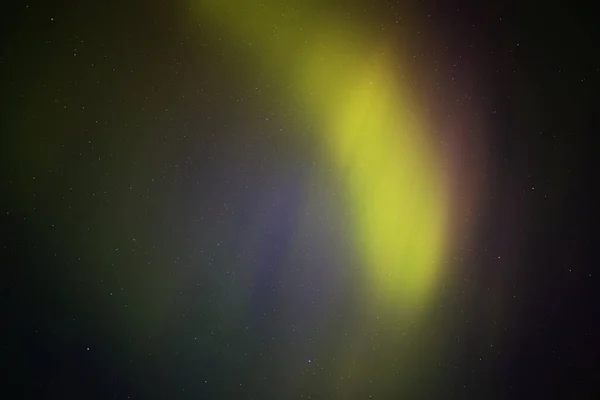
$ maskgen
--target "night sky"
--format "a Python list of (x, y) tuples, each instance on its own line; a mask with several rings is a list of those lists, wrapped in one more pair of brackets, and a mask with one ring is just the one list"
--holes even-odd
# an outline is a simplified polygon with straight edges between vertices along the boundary
[(115, 2), (69, 1), (12, 2), (1, 10), (0, 81), (0, 280), (2, 313), (0, 355), (2, 391), (12, 399), (489, 399), (600, 399), (600, 274), (597, 269), (597, 177), (592, 160), (592, 135), (598, 132), (598, 43), (594, 35), (595, 13), (568, 1), (563, 5), (527, 2), (426, 1), (206, 0)]

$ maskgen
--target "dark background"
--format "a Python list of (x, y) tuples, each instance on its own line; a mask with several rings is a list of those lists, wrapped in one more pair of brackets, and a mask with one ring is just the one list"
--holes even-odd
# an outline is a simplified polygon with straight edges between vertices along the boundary
[[(187, 5), (165, 1), (97, 3), (51, 2), (10, 2), (1, 11), (0, 79), (2, 102), (0, 125), (0, 275), (3, 321), (0, 348), (3, 390), (11, 398), (186, 398), (203, 399), (332, 398), (327, 389), (328, 356), (352, 315), (352, 300), (325, 294), (344, 263), (343, 248), (330, 258), (325, 243), (343, 229), (343, 219), (329, 231), (312, 235), (305, 245), (290, 251), (301, 271), (295, 279), (277, 267), (288, 250), (293, 225), (319, 222), (291, 218), (313, 151), (298, 133), (304, 129), (286, 122), (286, 113), (259, 68), (240, 66), (237, 56), (200, 29), (194, 33), (181, 21)], [(600, 398), (599, 287), (596, 248), (597, 182), (593, 158), (599, 72), (594, 12), (573, 2), (422, 2), (395, 6), (410, 9), (405, 29), (414, 35), (409, 47), (415, 54), (412, 68), (430, 68), (435, 57), (446, 58), (435, 77), (451, 103), (456, 78), (465, 86), (480, 83), (478, 111), (486, 114), (490, 136), (485, 175), (487, 192), (469, 251), (462, 255), (459, 272), (437, 299), (440, 330), (423, 336), (442, 344), (443, 350), (414, 367), (423, 373), (410, 384), (371, 389), (374, 398), (452, 398), (461, 399)], [(307, 284), (311, 291), (298, 293), (297, 319), (275, 311), (281, 299), (275, 283), (288, 279)], [(282, 378), (300, 372), (313, 357), (320, 369), (293, 394), (277, 391)], [(397, 17), (386, 2), (372, 1), (360, 17), (392, 27)], [(271, 266), (251, 277), (229, 265), (237, 256), (248, 266), (265, 258)], [(311, 335), (306, 326), (333, 316), (334, 322)], [(333, 201), (326, 195), (316, 208), (335, 214)], [(292, 325), (301, 331), (293, 343), (283, 332)], [(246, 310), (230, 317), (242, 299), (251, 299)], [(315, 306), (334, 298), (335, 313)], [(267, 244), (247, 244), (255, 236), (268, 236)], [(476, 67), (450, 66), (459, 57)], [(374, 365), (372, 374), (386, 374), (386, 365)], [(299, 139), (280, 138), (280, 128)], [(489, 254), (503, 256), (494, 262)]]

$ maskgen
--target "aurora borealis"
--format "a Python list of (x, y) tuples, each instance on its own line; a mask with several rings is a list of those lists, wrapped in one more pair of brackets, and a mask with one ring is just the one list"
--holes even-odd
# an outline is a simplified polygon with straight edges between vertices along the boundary
[[(592, 225), (585, 212), (594, 199), (582, 195), (589, 170), (592, 88), (599, 75), (582, 51), (590, 40), (583, 13), (547, 7), (544, 12), (506, 3), (480, 5), (455, 2), (190, 0), (91, 4), (73, 2), (12, 5), (5, 18), (1, 68), (4, 103), (1, 128), (2, 264), (8, 335), (4, 343), (5, 375), (20, 398), (243, 399), (526, 399), (555, 395), (594, 398), (593, 371), (598, 350), (593, 301), (597, 281), (587, 247)], [(547, 27), (567, 14), (571, 20), (553, 33)]]
[[(314, 24), (301, 19), (319, 13), (318, 7), (303, 14), (284, 2), (265, 5), (259, 2), (218, 2), (208, 2), (197, 12), (200, 16), (205, 9), (209, 16), (223, 17), (245, 41), (254, 42), (254, 51), (260, 57), (264, 52), (268, 59), (293, 58), (292, 62), (280, 64), (290, 65), (292, 73), (278, 72), (285, 77), (291, 77), (290, 89), (307, 116), (314, 116), (320, 137), (308, 138), (318, 142), (342, 186), (342, 201), (347, 203), (350, 234), (363, 264), (365, 284), (373, 297), (399, 297), (398, 302), (421, 302), (433, 282), (443, 250), (446, 210), (443, 174), (436, 162), (440, 157), (430, 144), (425, 120), (401, 82), (394, 79), (395, 66), (399, 61), (386, 54), (386, 46), (378, 44), (380, 38), (357, 33), (352, 26), (340, 26), (332, 16)], [(356, 35), (366, 42), (361, 45), (354, 42)], [(267, 17), (273, 14), (283, 17), (271, 20)]]

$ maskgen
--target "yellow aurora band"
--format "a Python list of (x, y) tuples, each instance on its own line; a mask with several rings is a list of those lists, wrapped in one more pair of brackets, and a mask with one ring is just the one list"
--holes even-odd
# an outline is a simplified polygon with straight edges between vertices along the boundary
[(401, 72), (385, 44), (369, 32), (325, 12), (318, 2), (297, 2), (302, 10), (289, 7), (282, 1), (261, 2), (253, 0), (194, 0), (191, 5), (195, 16), (199, 17), (204, 28), (213, 29), (215, 34), (231, 38), (257, 57), (261, 66), (285, 81), (291, 97), (299, 104), (304, 115), (317, 121), (321, 133), (316, 137), (344, 185), (352, 220), (352, 235), (364, 267), (364, 282), (375, 307), (418, 306), (427, 300), (435, 282), (443, 254), (447, 210), (444, 186), (435, 150), (429, 142), (428, 128), (399, 76)]

